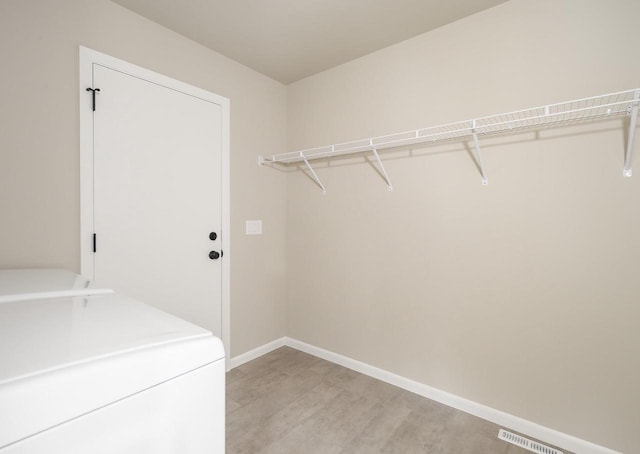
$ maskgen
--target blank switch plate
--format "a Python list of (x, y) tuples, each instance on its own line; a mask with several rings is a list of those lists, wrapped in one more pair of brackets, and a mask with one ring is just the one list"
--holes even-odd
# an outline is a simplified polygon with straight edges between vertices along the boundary
[(260, 220), (247, 220), (246, 223), (246, 234), (249, 235), (261, 235), (262, 233), (262, 221)]

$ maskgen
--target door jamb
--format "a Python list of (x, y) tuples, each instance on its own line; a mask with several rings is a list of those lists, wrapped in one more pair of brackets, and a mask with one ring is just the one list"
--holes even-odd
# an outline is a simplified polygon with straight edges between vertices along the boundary
[(231, 254), (230, 221), (230, 100), (226, 98), (133, 64), (79, 45), (79, 101), (80, 135), (80, 254), (81, 274), (90, 279), (94, 278), (94, 264), (93, 244), (94, 222), (93, 211), (94, 207), (93, 154), (93, 115), (91, 98), (87, 93), (86, 88), (93, 88), (93, 65), (99, 65), (173, 89), (219, 105), (222, 112), (221, 139), (221, 214), (222, 218), (221, 235), (221, 248), (225, 253), (222, 262), (221, 294), (222, 326), (222, 340), (225, 348), (227, 363), (230, 357), (230, 266)]

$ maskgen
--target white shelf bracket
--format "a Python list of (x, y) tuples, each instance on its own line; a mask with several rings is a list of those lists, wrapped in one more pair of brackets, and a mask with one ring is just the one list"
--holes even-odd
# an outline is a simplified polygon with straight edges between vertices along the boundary
[(479, 144), (476, 128), (476, 121), (475, 118), (472, 122), (472, 133), (474, 144), (476, 151), (476, 155), (482, 178), (482, 185), (487, 185), (488, 182), (484, 168), (481, 151)]
[(323, 194), (326, 194), (326, 189), (308, 161), (304, 154), (301, 151), (300, 156), (304, 161), (307, 167), (311, 173), (315, 181), (321, 188), (323, 192)]
[(390, 193), (391, 192), (393, 191), (393, 187), (389, 177), (381, 160), (379, 156), (379, 154), (376, 148), (373, 144), (372, 140), (370, 140), (370, 145), (374, 154), (376, 158), (381, 171), (388, 185), (388, 189)]
[(636, 126), (637, 124), (638, 109), (640, 102), (640, 91), (636, 91), (634, 94), (634, 100), (631, 109), (631, 117), (629, 125), (628, 138), (623, 174), (624, 177), (631, 177), (632, 175), (631, 161), (633, 150)]

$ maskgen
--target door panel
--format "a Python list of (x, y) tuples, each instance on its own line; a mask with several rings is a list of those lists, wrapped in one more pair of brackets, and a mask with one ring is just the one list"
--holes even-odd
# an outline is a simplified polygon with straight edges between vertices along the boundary
[[(219, 251), (221, 242), (221, 141), (222, 109), (218, 104), (95, 64), (93, 68), (94, 87), (98, 88), (94, 118), (94, 226), (97, 237), (97, 251), (94, 258), (95, 279), (102, 284), (211, 330), (216, 336), (221, 336), (221, 259), (210, 260), (209, 251)], [(214, 241), (209, 239), (210, 232), (217, 232), (218, 238)]]

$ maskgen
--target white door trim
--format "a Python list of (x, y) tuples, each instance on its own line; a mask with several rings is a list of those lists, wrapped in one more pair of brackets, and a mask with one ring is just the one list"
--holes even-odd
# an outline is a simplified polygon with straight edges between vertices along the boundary
[(219, 105), (222, 111), (221, 188), (222, 197), (221, 204), (222, 213), (221, 248), (224, 252), (222, 263), (221, 295), (222, 313), (222, 338), (228, 360), (230, 353), (230, 265), (231, 254), (230, 221), (230, 103), (229, 99), (99, 52), (80, 45), (79, 50), (79, 102), (80, 124), (80, 252), (81, 274), (90, 279), (94, 279), (94, 268), (93, 241), (94, 224), (93, 213), (94, 209), (93, 146), (93, 120), (91, 94), (85, 90), (89, 87), (93, 87), (93, 65), (97, 64), (126, 74), (146, 80)]

